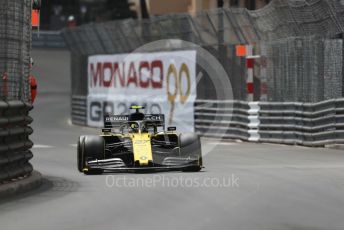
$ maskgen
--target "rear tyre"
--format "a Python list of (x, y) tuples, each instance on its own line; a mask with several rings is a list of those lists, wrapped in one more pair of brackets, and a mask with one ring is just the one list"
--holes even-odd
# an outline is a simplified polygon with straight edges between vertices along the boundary
[(86, 163), (87, 161), (92, 160), (99, 160), (104, 159), (105, 147), (105, 141), (103, 137), (99, 136), (84, 136), (84, 138), (82, 142), (81, 143), (81, 151), (84, 154), (80, 154), (83, 156), (81, 165), (83, 165), (82, 171), (86, 174), (88, 175), (95, 174), (99, 174), (103, 173), (103, 169), (97, 169), (87, 168)]
[(201, 143), (200, 138), (197, 134), (191, 133), (188, 133), (184, 134), (180, 134), (180, 140), (179, 138), (180, 146), (181, 156), (186, 158), (188, 157), (197, 159), (194, 165), (188, 166), (189, 167), (183, 169), (182, 171), (185, 172), (197, 172), (201, 170), (203, 166), (203, 162), (201, 148)]

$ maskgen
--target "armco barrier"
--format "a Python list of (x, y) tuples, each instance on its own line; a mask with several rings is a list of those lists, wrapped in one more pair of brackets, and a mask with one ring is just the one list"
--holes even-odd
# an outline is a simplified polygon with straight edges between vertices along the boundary
[(28, 114), (32, 107), (32, 105), (19, 101), (0, 101), (0, 183), (28, 175), (32, 172), (33, 168), (29, 161), (33, 156), (30, 150), (34, 144), (29, 139), (29, 135), (31, 135), (33, 131), (31, 127), (29, 126), (33, 120)]
[[(195, 103), (195, 129), (197, 133), (203, 136), (215, 138), (232, 139), (238, 139), (246, 141), (275, 143), (300, 145), (309, 146), (323, 146), (333, 144), (344, 144), (344, 99), (335, 99), (316, 103), (283, 102), (285, 103), (269, 102), (220, 101), (212, 100), (197, 100)], [(87, 109), (87, 101), (85, 96), (72, 96), (72, 120), (74, 124), (82, 125), (86, 125)]]
[(308, 146), (323, 146), (329, 144), (337, 144), (344, 143), (343, 113), (344, 105), (344, 99), (338, 99), (336, 100), (330, 100), (313, 104), (309, 103), (260, 103), (259, 119), (260, 121), (259, 129), (260, 139), (261, 142), (271, 142), (289, 144), (296, 144)]
[(87, 123), (87, 97), (85, 96), (81, 96), (73, 95), (71, 99), (72, 108), (72, 112), (71, 116), (72, 120), (72, 123), (78, 125), (84, 125), (84, 127)]
[(195, 128), (197, 133), (206, 137), (225, 138), (248, 140), (249, 138), (249, 119), (248, 115), (249, 107), (247, 102), (235, 101), (226, 101), (204, 100), (198, 100), (195, 104)]
[[(255, 142), (262, 142), (311, 146), (315, 147), (336, 144), (344, 144), (344, 99), (335, 99), (316, 103), (309, 103), (287, 102), (282, 103), (270, 102), (233, 102), (232, 119), (228, 120), (229, 124), (222, 121), (218, 122), (213, 118), (221, 115), (222, 110), (220, 104), (225, 103), (218, 101), (208, 101), (207, 109), (199, 109), (197, 103), (195, 109), (196, 113), (196, 122), (195, 126), (198, 133), (202, 135), (205, 134), (210, 137), (216, 137), (240, 139)], [(205, 125), (203, 121), (197, 118), (205, 115), (207, 113), (209, 122)], [(226, 131), (223, 135), (218, 135), (220, 128), (225, 127)], [(212, 118), (209, 112), (209, 108), (211, 108)], [(211, 127), (218, 127), (218, 129), (213, 129), (213, 133)], [(231, 116), (228, 112), (225, 116)], [(240, 119), (240, 123), (236, 122)]]

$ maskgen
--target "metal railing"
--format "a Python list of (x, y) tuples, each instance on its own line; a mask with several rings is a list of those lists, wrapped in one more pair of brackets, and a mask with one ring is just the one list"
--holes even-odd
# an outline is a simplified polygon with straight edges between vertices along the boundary
[(71, 113), (72, 123), (76, 125), (87, 125), (87, 97), (83, 96), (73, 95), (71, 99), (72, 109)]
[[(217, 116), (222, 108), (212, 109), (213, 117), (208, 119), (212, 121), (205, 125), (200, 125), (204, 121), (196, 119), (195, 125), (197, 132), (202, 136), (205, 132), (208, 137), (219, 138), (217, 137), (238, 139), (259, 142), (300, 145), (307, 146), (323, 146), (333, 144), (344, 144), (344, 99), (334, 99), (317, 103), (273, 102), (234, 102), (243, 104), (242, 109), (234, 107), (233, 112), (232, 119), (229, 124), (221, 122), (217, 122), (213, 118)], [(214, 129), (214, 132), (209, 131), (211, 127), (226, 127), (226, 133), (219, 133), (219, 129)], [(196, 105), (196, 117), (200, 117), (204, 116), (206, 110), (199, 110)], [(209, 106), (208, 109), (215, 107), (224, 102), (213, 102), (213, 105)], [(237, 123), (239, 119), (244, 122)], [(224, 114), (226, 117), (230, 114)]]
[(249, 125), (249, 121), (248, 117), (249, 113), (249, 107), (246, 102), (238, 101), (221, 101), (201, 100), (197, 100), (195, 104), (195, 129), (197, 133), (203, 136), (209, 137), (224, 138), (229, 138), (247, 140), (249, 139), (249, 133), (248, 135)]
[(344, 126), (343, 122), (344, 114), (344, 99), (335, 99), (312, 104), (310, 103), (259, 103), (260, 108), (259, 115), (260, 124), (259, 129), (260, 141), (265, 142), (271, 142), (289, 144), (296, 144), (308, 146), (323, 146), (329, 144), (337, 144), (344, 143)]

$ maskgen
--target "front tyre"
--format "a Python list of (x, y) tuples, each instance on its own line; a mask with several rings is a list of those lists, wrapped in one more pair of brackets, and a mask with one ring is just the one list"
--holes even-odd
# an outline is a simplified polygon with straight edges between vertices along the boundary
[(103, 137), (99, 136), (83, 136), (79, 138), (79, 139), (77, 151), (78, 151), (78, 171), (83, 172), (88, 175), (93, 174), (100, 174), (104, 171), (101, 169), (94, 169), (87, 167), (87, 161), (104, 159), (105, 147), (105, 141)]
[(191, 158), (195, 159), (195, 160), (192, 165), (191, 165), (187, 167), (182, 170), (184, 172), (198, 172), (202, 169), (203, 165), (203, 161), (201, 149), (201, 143), (200, 138), (197, 134), (191, 133), (187, 133), (183, 134), (180, 134), (179, 140), (181, 156), (187, 158)]
[(79, 172), (83, 172), (83, 169), (85, 168), (84, 151), (84, 147), (83, 149), (85, 136), (80, 136), (78, 141), (77, 144), (77, 167)]

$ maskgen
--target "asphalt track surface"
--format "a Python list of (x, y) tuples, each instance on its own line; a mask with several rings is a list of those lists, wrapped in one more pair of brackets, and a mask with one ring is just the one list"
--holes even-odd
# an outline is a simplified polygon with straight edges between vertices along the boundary
[[(40, 189), (23, 195), (0, 202), (0, 230), (73, 229), (92, 230), (99, 229), (218, 229), (293, 230), (344, 229), (344, 152), (340, 150), (246, 143), (223, 143), (215, 147), (204, 159), (206, 168), (201, 173), (182, 173), (176, 172), (153, 174), (112, 174), (96, 176), (84, 176), (76, 170), (76, 153), (75, 144), (79, 135), (97, 133), (92, 129), (73, 126), (68, 122), (70, 111), (69, 55), (66, 51), (46, 50), (34, 50), (33, 56), (37, 65), (34, 70), (39, 82), (39, 95), (32, 115), (35, 120), (33, 125), (35, 132), (32, 138), (35, 143), (33, 166), (44, 175), (44, 184)], [(203, 140), (203, 149), (213, 146), (213, 141)]]

